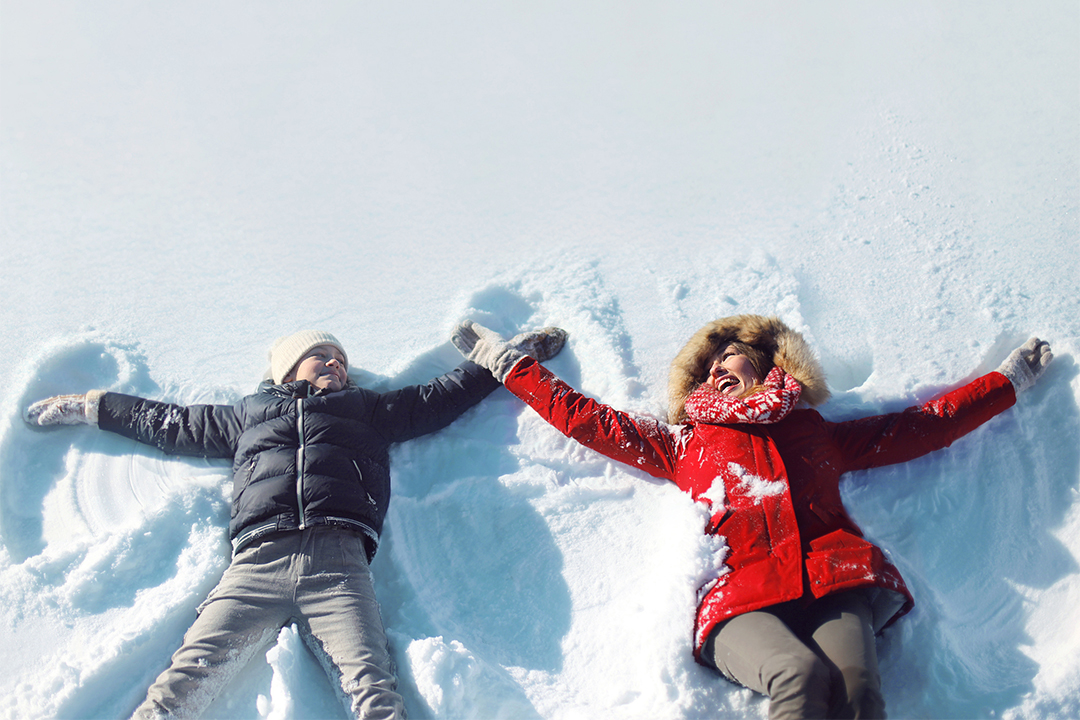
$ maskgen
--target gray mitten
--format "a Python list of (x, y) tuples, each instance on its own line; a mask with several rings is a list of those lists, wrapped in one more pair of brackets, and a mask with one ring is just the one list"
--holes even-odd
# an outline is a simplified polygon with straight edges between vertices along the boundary
[(564, 346), (568, 333), (563, 329), (556, 327), (546, 327), (539, 330), (521, 333), (512, 338), (508, 343), (513, 348), (541, 362), (548, 360), (558, 354)]
[(1032, 387), (1053, 359), (1053, 355), (1049, 343), (1033, 337), (1022, 346), (1013, 351), (1000, 366), (997, 371), (1006, 376), (1012, 383), (1017, 393)]
[(457, 326), (451, 336), (451, 341), (464, 356), (489, 370), (501, 383), (516, 363), (527, 355), (541, 361), (551, 358), (559, 352), (565, 343), (567, 334), (563, 329), (551, 327), (519, 334), (507, 342), (498, 333), (471, 321), (465, 321)]
[(97, 390), (81, 395), (64, 395), (51, 397), (31, 404), (24, 412), (24, 419), (28, 424), (41, 426), (60, 425), (97, 424), (99, 403), (104, 391)]

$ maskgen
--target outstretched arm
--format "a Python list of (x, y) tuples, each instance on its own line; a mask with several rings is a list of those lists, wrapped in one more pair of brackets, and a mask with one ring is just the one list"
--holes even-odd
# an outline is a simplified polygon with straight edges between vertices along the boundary
[(475, 323), (467, 322), (458, 326), (453, 341), (460, 351), (481, 364), (486, 364), (507, 389), (534, 409), (543, 419), (565, 435), (610, 458), (641, 469), (656, 477), (673, 480), (675, 467), (676, 439), (668, 426), (653, 418), (637, 416), (622, 412), (582, 395), (541, 366), (538, 362), (554, 355), (565, 344), (566, 332), (558, 328), (548, 328), (519, 335), (505, 342), (499, 334)]
[(402, 442), (443, 429), (497, 388), (499, 384), (485, 368), (467, 360), (456, 368), (421, 385), (413, 385), (374, 396), (373, 400), (367, 406), (369, 414), (364, 419), (389, 442)]
[(546, 358), (553, 356), (562, 348), (566, 335), (564, 331), (554, 328), (520, 335), (507, 344), (495, 333), (473, 323), (463, 323), (453, 331), (451, 341), (468, 360), (454, 370), (438, 377), (424, 385), (413, 386), (381, 395), (374, 407), (371, 421), (390, 442), (399, 442), (442, 429), (498, 387), (515, 358), (525, 357), (527, 353)]
[(145, 444), (152, 445), (169, 454), (190, 455), (206, 457), (232, 457), (241, 429), (234, 407), (228, 406), (204, 405), (183, 406), (98, 390), (81, 395), (62, 395), (35, 402), (26, 409), (23, 417), (30, 425), (49, 426), (88, 424), (97, 426)]
[(948, 446), (956, 440), (1015, 404), (1017, 393), (1032, 386), (1043, 373), (1053, 356), (1048, 343), (1033, 337), (1024, 345), (1014, 350), (998, 369), (920, 407), (914, 407), (902, 412), (831, 424), (834, 443), (845, 461), (844, 470), (862, 469), (904, 462)]
[(568, 437), (612, 459), (640, 469), (655, 477), (674, 481), (679, 440), (671, 427), (654, 418), (622, 412), (579, 393), (531, 358), (527, 357), (515, 364), (505, 380), (506, 388), (535, 410), (544, 420)]

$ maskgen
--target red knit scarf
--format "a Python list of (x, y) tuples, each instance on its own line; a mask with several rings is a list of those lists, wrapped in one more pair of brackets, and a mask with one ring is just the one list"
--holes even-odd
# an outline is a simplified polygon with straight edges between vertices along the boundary
[(744, 397), (723, 395), (710, 386), (703, 384), (693, 391), (685, 400), (685, 411), (692, 422), (712, 424), (755, 423), (766, 424), (778, 422), (788, 415), (798, 402), (801, 392), (801, 386), (777, 365), (770, 371), (763, 384), (764, 389)]

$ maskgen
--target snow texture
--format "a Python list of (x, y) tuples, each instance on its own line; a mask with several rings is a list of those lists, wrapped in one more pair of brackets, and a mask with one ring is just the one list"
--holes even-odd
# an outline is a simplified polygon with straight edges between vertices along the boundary
[[(1080, 7), (1072, 0), (997, 3), (711, 2), (351, 3), (0, 0), (0, 361), (7, 370), (0, 406), (0, 719), (126, 717), (141, 700), (227, 564), (228, 463), (166, 456), (90, 427), (32, 430), (20, 416), (34, 399), (101, 388), (182, 403), (230, 403), (255, 389), (274, 338), (307, 327), (326, 329), (346, 343), (357, 382), (383, 389), (424, 381), (459, 362), (448, 334), (467, 317), (505, 334), (551, 324), (570, 331), (567, 348), (547, 365), (577, 388), (623, 410), (664, 417), (668, 363), (694, 331), (719, 315), (773, 313), (804, 333), (819, 354), (835, 395), (821, 410), (831, 420), (902, 409), (994, 368), (1032, 334), (1051, 341), (1057, 360), (1015, 407), (943, 451), (910, 463), (849, 476), (843, 495), (852, 515), (904, 572), (917, 608), (878, 640), (885, 695), (892, 718), (1070, 718), (1080, 716), (1080, 86)], [(446, 430), (393, 449), (394, 498), (373, 573), (409, 713), (414, 718), (672, 719), (766, 718), (767, 702), (695, 664), (689, 650), (696, 589), (721, 569), (725, 548), (701, 535), (706, 509), (673, 487), (572, 444), (501, 389)], [(211, 707), (212, 718), (344, 718), (335, 690), (293, 626), (274, 633)]]

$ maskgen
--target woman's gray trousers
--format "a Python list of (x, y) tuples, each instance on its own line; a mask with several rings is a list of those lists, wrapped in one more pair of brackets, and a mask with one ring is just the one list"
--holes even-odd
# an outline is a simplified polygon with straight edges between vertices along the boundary
[(769, 716), (771, 720), (814, 718), (885, 718), (885, 710), (880, 684), (870, 602), (865, 592), (857, 590), (827, 596), (802, 609), (795, 602), (738, 615), (717, 627), (703, 649), (702, 658), (713, 665), (726, 677), (770, 698)]

